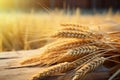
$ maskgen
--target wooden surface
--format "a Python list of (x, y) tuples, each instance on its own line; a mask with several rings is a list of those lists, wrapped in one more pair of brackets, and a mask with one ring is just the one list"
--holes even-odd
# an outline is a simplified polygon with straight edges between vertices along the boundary
[[(31, 76), (43, 70), (43, 68), (37, 67), (21, 68), (12, 69), (8, 69), (9, 67), (14, 66), (18, 66), (18, 63), (22, 58), (30, 56), (33, 54), (37, 53), (41, 53), (37, 50), (33, 50), (31, 51), (26, 51), (12, 52), (8, 52), (0, 53), (0, 80), (27, 80), (31, 78)], [(101, 72), (96, 72), (92, 73), (89, 75), (88, 76), (86, 79), (87, 80), (107, 80), (107, 79), (109, 76), (107, 72), (99, 71)], [(48, 78), (50, 79), (46, 79), (49, 80), (53, 80), (52, 78)]]
[(20, 60), (21, 59), (25, 57), (27, 57), (34, 53), (36, 51), (32, 50), (34, 51), (26, 51), (14, 52), (10, 52), (0, 53), (0, 80), (26, 80), (30, 78), (33, 74), (37, 73), (37, 72), (42, 70), (43, 69), (38, 67), (36, 68), (24, 68), (10, 69), (6, 69), (12, 66), (17, 66), (17, 64)]

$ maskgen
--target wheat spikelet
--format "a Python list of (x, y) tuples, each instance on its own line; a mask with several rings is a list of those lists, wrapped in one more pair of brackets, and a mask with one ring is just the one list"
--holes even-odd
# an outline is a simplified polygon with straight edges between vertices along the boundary
[(69, 31), (75, 31), (78, 32), (76, 31), (83, 32), (89, 32), (90, 30), (88, 27), (84, 26), (82, 26), (74, 24), (62, 24), (61, 26), (63, 27), (59, 29), (62, 31), (66, 31), (64, 30)]
[(75, 66), (79, 66), (84, 63), (88, 61), (89, 60), (91, 60), (97, 57), (103, 56), (106, 52), (107, 54), (107, 51), (105, 50), (99, 50), (101, 51), (94, 52), (92, 53), (77, 59), (78, 60), (73, 61), (71, 64)]
[(81, 30), (89, 30), (89, 27), (85, 26), (83, 26), (76, 24), (61, 24), (62, 27), (72, 27), (70, 28), (74, 27), (73, 28), (75, 27), (80, 29)]
[(102, 64), (103, 64), (106, 59), (107, 58), (101, 57), (99, 57), (95, 59), (86, 64), (82, 67), (76, 71), (75, 75), (72, 80), (80, 80), (78, 79), (83, 80), (88, 73), (92, 71), (96, 68)]
[(82, 55), (96, 51), (99, 49), (101, 49), (96, 46), (92, 45), (86, 45), (84, 46), (78, 47), (70, 50), (66, 53), (69, 55), (74, 55), (72, 56), (76, 55), (74, 56), (78, 55)]
[(82, 32), (86, 30), (83, 30), (78, 27), (74, 27), (68, 26), (70, 27), (65, 27), (61, 28), (61, 30), (65, 30), (74, 31), (81, 31)]
[(65, 68), (66, 70), (69, 66), (69, 63), (68, 62), (64, 62), (64, 63), (59, 64), (48, 68), (44, 71), (40, 73), (39, 73), (36, 75), (32, 77), (33, 78), (29, 80), (42, 80), (45, 76), (49, 76), (57, 73), (65, 71)]
[(76, 31), (85, 32), (89, 32), (89, 30), (82, 27), (74, 26), (68, 26), (64, 27), (61, 27), (60, 30), (62, 31), (63, 30), (72, 31)]
[[(95, 54), (96, 52), (96, 55), (100, 53), (101, 53), (101, 55), (105, 53), (107, 53), (113, 50), (114, 49), (106, 49), (98, 48), (98, 50), (91, 52), (93, 51), (88, 52), (88, 54), (84, 53), (80, 52), (82, 53), (72, 55), (67, 53), (61, 55), (57, 58), (56, 58), (53, 60), (52, 61), (50, 65), (53, 64), (57, 63), (66, 62), (66, 61), (71, 62), (77, 59), (81, 58), (85, 56), (89, 56), (89, 55), (94, 53)], [(87, 47), (87, 46), (86, 45), (86, 47)], [(94, 49), (93, 48), (93, 50), (94, 50)], [(95, 55), (94, 54), (94, 56), (95, 56)], [(81, 61), (82, 61), (82, 60), (81, 59)]]
[(103, 56), (106, 52), (106, 50), (101, 50), (97, 52), (94, 52), (85, 56), (78, 58), (78, 59), (71, 62), (70, 62), (69, 66), (69, 70), (72, 69), (73, 69), (85, 63), (89, 60), (91, 60), (97, 57)]
[[(75, 60), (81, 57), (88, 55), (90, 53), (94, 53), (92, 52), (98, 51), (104, 50), (104, 49), (96, 47), (96, 46), (85, 45), (85, 47), (83, 44), (83, 46), (72, 49), (68, 50), (68, 52), (64, 54), (63, 54), (56, 59), (51, 62), (54, 63), (52, 62), (56, 63), (60, 63), (65, 61), (69, 61), (70, 62)], [(96, 53), (97, 53), (98, 52), (96, 52)]]
[[(70, 51), (68, 50), (68, 52), (67, 51), (63, 53), (59, 53), (59, 54), (57, 53), (57, 54), (51, 54), (51, 55), (48, 55), (48, 57), (47, 57), (48, 59), (45, 60), (44, 63), (46, 63), (47, 65), (51, 65), (56, 63), (61, 63), (62, 62), (68, 61), (70, 62), (75, 60), (83, 56), (87, 55), (88, 53), (91, 53), (98, 50), (99, 49), (99, 50), (103, 50), (95, 46), (89, 46), (88, 44), (87, 46), (82, 46), (82, 47), (76, 48), (79, 49), (77, 54), (75, 50), (77, 50), (76, 49), (74, 50), (72, 48), (73, 52), (71, 51), (71, 48)], [(52, 58), (50, 56), (53, 56), (58, 54), (58, 56), (55, 57), (53, 57)], [(75, 51), (75, 52), (74, 51)], [(71, 52), (72, 52), (72, 53)], [(73, 54), (74, 53), (74, 54)]]
[(62, 30), (63, 31), (59, 31), (55, 34), (50, 37), (57, 38), (72, 38), (85, 39), (89, 39), (87, 38), (92, 39), (100, 39), (104, 36), (103, 35), (98, 33), (86, 32), (74, 31)]

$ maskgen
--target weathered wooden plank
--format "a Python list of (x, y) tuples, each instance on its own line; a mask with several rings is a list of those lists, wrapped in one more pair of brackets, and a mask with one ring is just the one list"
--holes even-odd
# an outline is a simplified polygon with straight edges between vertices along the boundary
[(42, 68), (24, 68), (10, 69), (5, 69), (8, 68), (12, 66), (17, 66), (16, 63), (21, 60), (24, 56), (25, 57), (29, 56), (35, 53), (36, 51), (37, 50), (33, 50), (31, 51), (26, 51), (12, 52), (8, 52), (0, 53), (0, 80), (26, 80), (32, 76), (33, 74), (37, 73), (37, 72), (42, 70)]

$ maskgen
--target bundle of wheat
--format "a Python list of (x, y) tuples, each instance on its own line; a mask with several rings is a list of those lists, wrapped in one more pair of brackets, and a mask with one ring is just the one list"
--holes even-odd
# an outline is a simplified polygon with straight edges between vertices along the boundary
[[(120, 38), (119, 34), (120, 32), (116, 32), (108, 33), (110, 32), (103, 33), (96, 31), (91, 30), (89, 27), (86, 27), (74, 24), (61, 24), (61, 30), (50, 37), (57, 40), (43, 47), (43, 52), (38, 55), (35, 56), (24, 60), (20, 62), (23, 67), (26, 65), (27, 66), (32, 65), (30, 64), (35, 63), (41, 66), (48, 66), (48, 68), (44, 71), (33, 76), (31, 80), (43, 80), (45, 77), (55, 75), (53, 74), (62, 73), (67, 73), (57, 78), (56, 80), (82, 80), (92, 71), (101, 65), (104, 65), (103, 63), (107, 61), (111, 61), (115, 63), (116, 63), (117, 66), (120, 60), (119, 58), (120, 56)], [(110, 64), (105, 64), (105, 65), (109, 65)], [(112, 60), (109, 58), (113, 58)], [(67, 79), (66, 78), (67, 75)], [(116, 55), (118, 56), (115, 56)], [(112, 56), (114, 57), (111, 57)]]

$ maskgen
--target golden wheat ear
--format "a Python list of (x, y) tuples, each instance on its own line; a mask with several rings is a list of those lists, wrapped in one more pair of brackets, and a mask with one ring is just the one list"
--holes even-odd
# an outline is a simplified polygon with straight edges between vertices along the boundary
[(95, 52), (97, 53), (97, 51), (106, 50), (95, 46), (89, 45), (83, 45), (83, 46), (71, 49), (67, 51), (68, 52), (64, 54), (61, 56), (57, 58), (59, 59), (57, 59), (53, 62), (60, 63), (66, 61), (70, 62), (82, 57)]
[[(76, 59), (77, 58), (73, 59), (74, 58), (72, 55), (70, 59), (68, 55), (68, 59), (67, 57), (63, 59), (59, 60), (61, 58), (62, 58), (63, 55), (67, 52), (67, 50), (80, 46), (87, 44), (93, 43), (90, 41), (92, 40), (78, 40), (76, 41), (72, 41), (68, 42), (70, 41), (66, 42), (65, 43), (65, 44), (60, 45), (54, 48), (52, 48), (50, 49), (57, 52), (53, 54), (48, 53), (48, 57), (47, 55), (46, 60), (45, 59), (43, 63), (48, 64), (46, 65), (51, 65), (57, 63), (65, 62), (68, 61), (72, 61)], [(62, 52), (62, 51), (66, 51), (66, 52)], [(54, 57), (51, 56), (56, 56)], [(52, 57), (52, 58), (51, 59), (51, 57)], [(73, 58), (72, 59), (72, 57), (73, 57)]]
[(89, 73), (95, 69), (99, 66), (103, 64), (106, 59), (103, 57), (99, 57), (95, 59), (86, 64), (82, 67), (76, 71), (74, 77), (73, 76), (72, 80), (84, 80), (85, 76)]
[[(63, 46), (64, 49), (66, 49), (66, 46), (69, 48), (68, 49), (65, 53), (62, 53), (62, 54), (58, 54), (58, 57), (52, 59), (54, 59), (48, 60), (46, 62), (48, 62), (48, 65), (51, 65), (56, 63), (66, 62), (67, 61), (67, 62), (70, 62), (75, 60), (81, 56), (81, 57), (85, 55), (82, 55), (83, 54), (87, 55), (87, 53), (90, 53), (90, 49), (91, 51), (94, 51), (95, 48), (95, 46), (94, 47), (92, 46), (90, 47), (90, 46), (88, 47), (88, 46), (81, 47), (81, 49), (77, 51), (81, 52), (81, 55), (77, 55), (77, 54), (75, 56), (69, 53), (66, 52), (69, 51), (69, 49), (73, 49), (76, 48), (77, 46), (87, 45), (87, 44), (91, 44), (91, 41), (85, 40), (82, 43), (78, 43), (76, 44), (76, 42), (71, 44), (67, 44), (66, 46)], [(89, 48), (89, 51), (87, 50)], [(50, 55), (53, 56), (53, 55)], [(49, 58), (50, 56), (48, 57)], [(60, 47), (59, 47), (60, 48)], [(86, 49), (87, 48), (87, 49)], [(92, 48), (92, 49), (91, 48)], [(73, 50), (74, 51), (74, 50)], [(81, 50), (81, 51), (80, 50)], [(86, 54), (85, 53), (86, 53)], [(55, 54), (56, 55), (56, 54)]]
[(93, 45), (86, 45), (84, 46), (78, 47), (70, 50), (66, 53), (69, 55), (74, 56), (78, 55), (76, 56), (81, 55), (82, 57), (82, 55), (94, 52), (98, 50), (102, 50), (103, 49)]
[(55, 74), (58, 73), (65, 71), (67, 68), (68, 70), (69, 64), (68, 62), (63, 62), (65, 63), (58, 64), (54, 66), (52, 66), (48, 68), (44, 71), (33, 76), (30, 80), (41, 80), (47, 76), (50, 76)]
[(87, 32), (73, 31), (66, 30), (62, 30), (55, 33), (55, 34), (50, 37), (57, 38), (72, 38), (85, 39), (101, 39), (103, 36), (100, 34), (95, 33), (91, 32)]
[(85, 79), (85, 78), (88, 74), (89, 73), (94, 70), (101, 65), (107, 60), (108, 60), (113, 57), (117, 57), (120, 56), (120, 55), (113, 55), (115, 56), (105, 57), (107, 58), (103, 57), (97, 57), (94, 59), (90, 61), (89, 61), (85, 64), (76, 69), (76, 72), (73, 78), (71, 79), (74, 80), (80, 80), (78, 79), (83, 80)]
[(84, 32), (88, 32), (89, 30), (82, 27), (74, 26), (68, 26), (64, 27), (60, 27), (61, 32), (62, 30), (73, 31), (77, 31)]
[(61, 27), (65, 28), (69, 27), (74, 28), (79, 28), (81, 30), (89, 30), (91, 29), (87, 26), (85, 26), (77, 24), (60, 24)]

